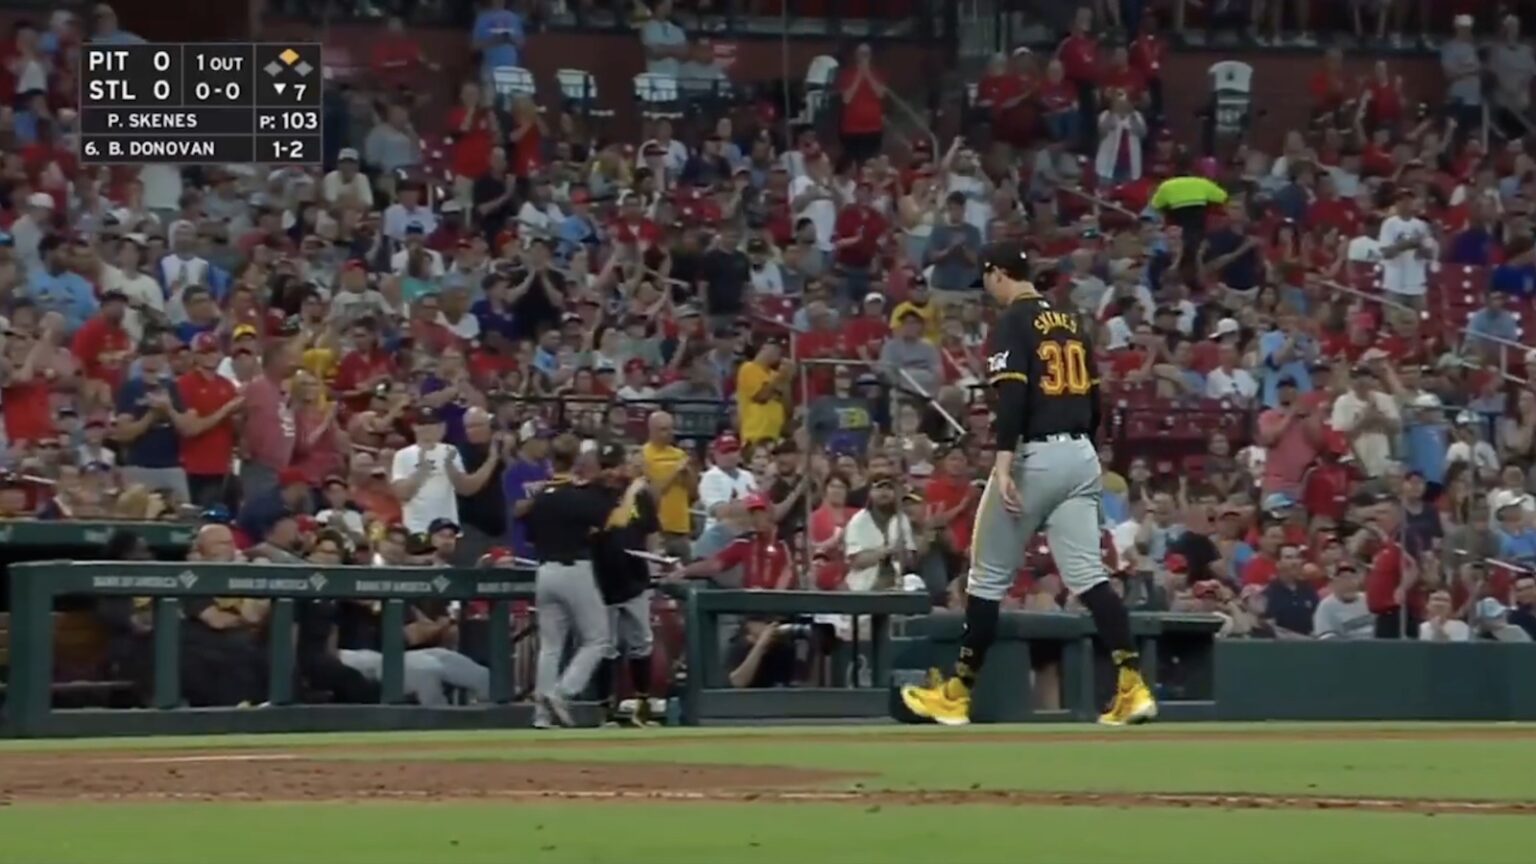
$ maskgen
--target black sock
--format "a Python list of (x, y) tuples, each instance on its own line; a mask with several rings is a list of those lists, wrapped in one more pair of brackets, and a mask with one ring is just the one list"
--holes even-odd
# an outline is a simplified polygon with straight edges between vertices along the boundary
[(1099, 583), (1080, 595), (1079, 599), (1090, 612), (1100, 639), (1117, 667), (1139, 670), (1139, 654), (1132, 639), (1128, 612), (1120, 597), (1107, 581)]
[(954, 674), (968, 689), (973, 687), (983, 665), (988, 651), (995, 638), (1000, 608), (999, 601), (967, 596), (966, 601), (966, 620), (960, 651), (954, 667)]
[(637, 697), (643, 700), (650, 695), (651, 689), (652, 658), (648, 655), (642, 658), (630, 658), (628, 661), (631, 683)]
[(617, 676), (618, 660), (604, 658), (601, 662), (593, 678), (597, 701), (604, 703), (616, 703)]

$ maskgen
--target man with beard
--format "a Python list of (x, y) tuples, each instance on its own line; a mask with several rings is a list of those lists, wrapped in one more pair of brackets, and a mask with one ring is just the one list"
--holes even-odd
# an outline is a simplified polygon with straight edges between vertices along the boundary
[(599, 487), (613, 508), (595, 550), (594, 562), (600, 590), (608, 610), (611, 639), (605, 665), (607, 674), (602, 677), (611, 711), (617, 713), (618, 658), (625, 658), (637, 705), (630, 721), (637, 726), (649, 725), (653, 637), (650, 613), (652, 595), (650, 565), (627, 552), (632, 550), (659, 553), (662, 544), (656, 504), (643, 477), (633, 476), (624, 446), (610, 443), (598, 455), (602, 473)]
[(915, 562), (917, 549), (911, 523), (899, 508), (898, 493), (894, 479), (884, 476), (872, 482), (867, 506), (854, 515), (845, 529), (845, 547), (848, 563), (847, 584), (850, 590), (862, 591), (879, 590), (894, 590), (900, 586), (901, 576), (908, 572)]
[(775, 476), (767, 491), (778, 526), (779, 537), (791, 538), (804, 529), (806, 514), (805, 496), (809, 487), (809, 477), (802, 470), (804, 463), (798, 447), (792, 438), (776, 442), (773, 449), (776, 466)]

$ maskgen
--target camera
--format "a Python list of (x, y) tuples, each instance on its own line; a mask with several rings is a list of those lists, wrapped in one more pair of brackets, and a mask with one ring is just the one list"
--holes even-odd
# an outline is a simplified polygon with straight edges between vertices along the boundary
[(795, 640), (808, 641), (815, 636), (817, 624), (810, 618), (806, 617), (801, 617), (788, 620), (779, 624), (777, 629), (781, 635)]

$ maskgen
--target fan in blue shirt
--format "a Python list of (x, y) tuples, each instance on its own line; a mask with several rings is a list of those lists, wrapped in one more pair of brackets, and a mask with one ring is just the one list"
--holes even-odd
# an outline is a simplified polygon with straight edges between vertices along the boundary
[(505, 8), (507, 0), (488, 0), (486, 8), (479, 13), (473, 25), (472, 36), (474, 47), (481, 53), (483, 70), (489, 71), (498, 68), (515, 67), (519, 65), (520, 53), (525, 37), (523, 20), (520, 15)]
[(70, 335), (98, 312), (99, 305), (92, 287), (83, 277), (67, 269), (64, 241), (56, 235), (48, 235), (39, 244), (39, 253), (43, 260), (44, 265), (29, 272), (24, 296), (32, 300), (42, 313), (58, 312), (64, 319)]

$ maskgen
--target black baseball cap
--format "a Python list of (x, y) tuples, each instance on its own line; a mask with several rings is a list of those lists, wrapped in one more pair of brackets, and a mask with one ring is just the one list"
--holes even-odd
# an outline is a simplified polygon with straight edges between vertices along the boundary
[(460, 533), (460, 525), (452, 519), (445, 517), (439, 517), (432, 520), (429, 524), (427, 534), (434, 535), (443, 531), (450, 531), (457, 535)]
[(983, 273), (995, 270), (1016, 281), (1030, 280), (1032, 270), (1029, 251), (1021, 241), (1010, 239), (1005, 239), (984, 244), (981, 253), (981, 265)]
[(435, 408), (428, 406), (420, 406), (415, 412), (414, 421), (415, 425), (434, 425), (444, 422), (440, 412)]
[(424, 555), (433, 554), (436, 550), (431, 541), (430, 535), (422, 532), (418, 532), (408, 535), (405, 544), (405, 550), (408, 555)]
[(598, 457), (600, 467), (607, 469), (617, 468), (625, 464), (628, 460), (628, 451), (623, 445), (613, 442), (609, 442), (601, 447)]

